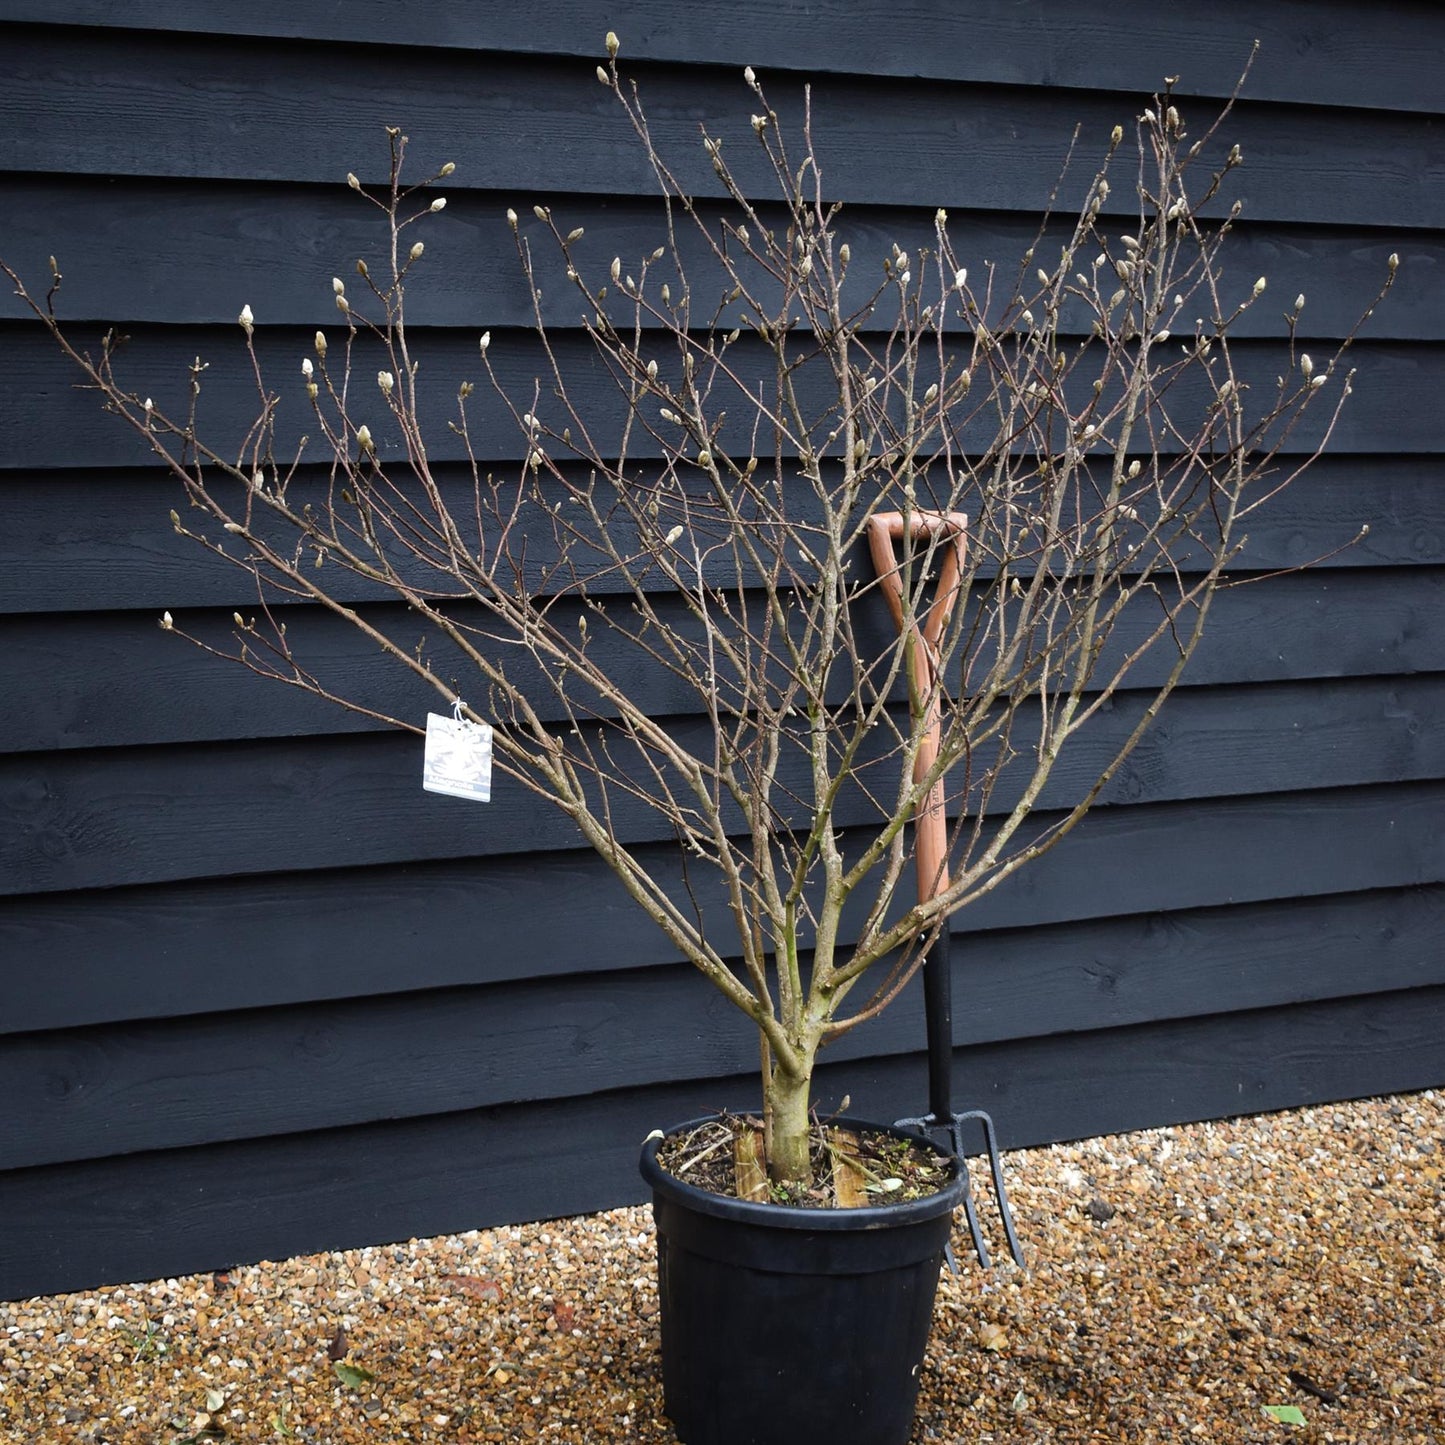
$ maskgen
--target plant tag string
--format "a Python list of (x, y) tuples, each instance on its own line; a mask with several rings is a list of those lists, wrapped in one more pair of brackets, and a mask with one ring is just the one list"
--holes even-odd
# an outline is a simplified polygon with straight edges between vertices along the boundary
[(453, 702), (453, 716), (428, 713), (423, 772), (424, 790), (483, 802), (490, 802), (493, 730), (490, 725), (471, 721), (462, 716), (463, 702), (459, 697)]

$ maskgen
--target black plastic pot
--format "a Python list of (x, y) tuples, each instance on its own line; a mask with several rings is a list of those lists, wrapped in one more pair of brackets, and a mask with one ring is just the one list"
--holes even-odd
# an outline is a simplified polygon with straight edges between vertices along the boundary
[[(927, 1199), (855, 1209), (806, 1209), (744, 1201), (712, 1194), (674, 1178), (658, 1165), (656, 1139), (644, 1146), (640, 1170), (651, 1188), (657, 1235), (665, 1409), (684, 1445), (904, 1445), (910, 1432), (939, 1273), (953, 1213), (965, 1189), (955, 1161), (949, 1185)], [(839, 1127), (900, 1132), (884, 1126), (843, 1119)]]

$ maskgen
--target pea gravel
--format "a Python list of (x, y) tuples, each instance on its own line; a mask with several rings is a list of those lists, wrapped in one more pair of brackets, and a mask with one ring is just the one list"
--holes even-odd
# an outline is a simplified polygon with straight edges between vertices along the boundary
[[(1430, 1445), (1445, 1439), (1445, 1143), (1445, 1093), (1435, 1092), (1211, 1124), (1155, 1130), (1008, 1155), (1006, 1168), (1031, 1267), (978, 1271), (960, 1237), (961, 1278), (943, 1277), (914, 1436), (916, 1442), (1373, 1442)], [(37, 1445), (172, 1445), (212, 1440), (333, 1445), (533, 1440), (663, 1442), (674, 1439), (660, 1412), (653, 1236), (646, 1209), (624, 1209), (582, 1218), (326, 1254), (0, 1306), (0, 1439)], [(1302, 1426), (1265, 1413), (1280, 1406), (1299, 1410)]]

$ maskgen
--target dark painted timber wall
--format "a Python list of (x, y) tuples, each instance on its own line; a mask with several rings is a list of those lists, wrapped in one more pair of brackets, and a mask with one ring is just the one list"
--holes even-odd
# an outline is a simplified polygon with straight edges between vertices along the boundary
[[(610, 255), (649, 247), (646, 178), (592, 74), (606, 28), (619, 30), (667, 143), (687, 147), (699, 118), (746, 126), (745, 62), (789, 96), (811, 77), (833, 181), (860, 233), (882, 248), (947, 205), (981, 257), (1013, 255), (1031, 231), (1075, 124), (1089, 152), (1169, 73), (1199, 113), (1228, 92), (1254, 38), (1263, 44), (1231, 129), (1245, 151), (1240, 277), (1265, 273), (1282, 306), (1303, 289), (1306, 340), (1323, 352), (1397, 251), (1403, 280), (1359, 345), (1357, 395), (1329, 458), (1254, 531), (1248, 565), (1265, 573), (1332, 550), (1368, 521), (1369, 537), (1315, 569), (1227, 594), (1190, 682), (1093, 817), (1049, 862), (956, 921), (960, 1095), (992, 1108), (1012, 1145), (1445, 1083), (1445, 120), (1439, 82), (1445, 9), (1385, 0), (1239, 0), (1110, 8), (1053, 0), (935, 0), (882, 10), (850, 0), (506, 6), (363, 0), (323, 8), (266, 0), (7, 0), (0, 8), (0, 252), (35, 277), (59, 254), (68, 316), (130, 333), (138, 386), (171, 389), (192, 354), (234, 367), (239, 306), (252, 304), (267, 354), (298, 357), (311, 328), (334, 319), (328, 278), (374, 243), (367, 212), (340, 179), (380, 179), (383, 123), (405, 126), (421, 164), (458, 163), (413, 312), (434, 369), (464, 366), (484, 325), (522, 357), (525, 309), (502, 214), (546, 197)], [(423, 795), (415, 744), (229, 670), (157, 631), (161, 609), (226, 619), (245, 593), (170, 534), (171, 488), (106, 424), (7, 296), (0, 326), (0, 1298), (608, 1206), (638, 1198), (634, 1147), (648, 1129), (713, 1105), (753, 1103), (749, 1034), (646, 928), (566, 830), (502, 787), (489, 810)], [(911, 1000), (839, 1045), (821, 1094), (885, 1119), (923, 1105), (920, 1008)], [(338, 679), (421, 710), (354, 640), (317, 624), (309, 641)], [(1246, 363), (1269, 375), (1274, 355), (1263, 340)]]

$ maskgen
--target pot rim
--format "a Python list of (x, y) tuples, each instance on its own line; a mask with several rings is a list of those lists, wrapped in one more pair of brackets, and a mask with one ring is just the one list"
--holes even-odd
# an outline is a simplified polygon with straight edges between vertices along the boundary
[(866, 1130), (886, 1133), (926, 1147), (950, 1162), (951, 1178), (941, 1189), (921, 1199), (843, 1208), (820, 1208), (757, 1202), (717, 1194), (673, 1177), (657, 1160), (657, 1152), (664, 1139), (722, 1117), (711, 1113), (665, 1129), (663, 1139), (652, 1137), (644, 1142), (640, 1163), (641, 1174), (654, 1193), (697, 1213), (767, 1227), (824, 1232), (861, 1231), (894, 1228), (931, 1220), (956, 1209), (968, 1187), (968, 1177), (959, 1160), (936, 1142), (920, 1134), (893, 1126), (841, 1115), (828, 1123), (857, 1132)]

